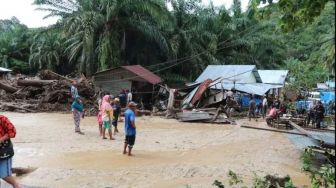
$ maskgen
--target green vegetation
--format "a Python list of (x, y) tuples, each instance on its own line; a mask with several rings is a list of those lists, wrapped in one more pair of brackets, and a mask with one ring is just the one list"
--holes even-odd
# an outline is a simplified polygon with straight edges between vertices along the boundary
[[(303, 167), (305, 171), (309, 172), (311, 174), (310, 179), (311, 179), (311, 183), (309, 187), (315, 188), (330, 187), (335, 187), (335, 167), (330, 164), (325, 164), (321, 165), (318, 170), (314, 170), (311, 168), (313, 156), (313, 151), (310, 149), (306, 149), (302, 156)], [(255, 174), (253, 180), (252, 185), (246, 186), (237, 186), (240, 184), (244, 184), (244, 183), (241, 177), (230, 169), (228, 175), (229, 187), (237, 187), (244, 188), (248, 187), (259, 188), (271, 188), (280, 187), (289, 188), (293, 188), (297, 187), (293, 183), (290, 177), (288, 176), (281, 178), (271, 175), (267, 175), (263, 178)], [(224, 188), (226, 184), (216, 179), (212, 185), (218, 188)]]
[[(268, 175), (263, 178), (255, 174), (254, 173), (254, 178), (252, 184), (252, 186), (247, 186), (241, 185), (243, 186), (237, 186), (240, 184), (244, 184), (244, 183), (241, 177), (233, 171), (229, 170), (228, 174), (227, 174), (229, 182), (230, 187), (236, 187), (245, 188), (249, 187), (258, 188), (274, 188), (278, 187), (291, 188), (295, 188), (295, 187), (292, 181), (289, 176), (287, 176), (283, 178), (275, 177), (277, 176)], [(213, 184), (213, 186), (217, 187), (218, 188), (224, 188), (225, 186), (221, 181), (215, 180)]]
[(311, 185), (311, 187), (315, 188), (326, 187), (335, 187), (335, 168), (334, 164), (330, 164), (329, 161), (317, 167), (313, 168), (312, 162), (315, 156), (313, 151), (311, 148), (307, 148), (304, 153), (303, 153), (301, 158), (303, 165), (303, 170), (304, 170), (310, 173)]
[[(314, 83), (323, 81), (334, 76), (335, 56), (335, 5), (334, 1), (302, 1), (282, 0), (276, 3), (272, 1), (251, 0), (247, 11), (242, 12), (240, 0), (234, 0), (231, 8), (208, 6), (204, 6), (200, 0), (35, 0), (34, 4), (38, 7), (38, 11), (44, 11), (48, 13), (47, 17), (58, 16), (59, 20), (56, 24), (45, 28), (29, 29), (15, 18), (8, 20), (0, 20), (0, 66), (11, 68), (18, 72), (34, 74), (41, 69), (50, 69), (62, 74), (68, 74), (72, 72), (79, 72), (90, 75), (98, 71), (123, 65), (140, 64), (147, 67), (161, 76), (169, 83), (194, 80), (208, 64), (255, 64), (261, 69), (286, 68), (290, 70), (290, 75), (293, 85), (303, 87), (311, 87)], [(262, 8), (257, 5), (267, 2), (271, 4)]]

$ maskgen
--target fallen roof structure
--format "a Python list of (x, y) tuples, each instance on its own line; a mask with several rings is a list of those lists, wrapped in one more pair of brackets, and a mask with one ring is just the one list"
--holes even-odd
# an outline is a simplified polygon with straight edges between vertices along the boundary
[[(284, 84), (289, 70), (260, 70), (258, 71), (255, 65), (209, 65), (196, 80), (195, 83), (198, 84), (208, 79), (212, 79), (212, 80), (220, 78), (221, 80), (219, 83), (211, 85), (211, 89), (222, 89), (229, 90), (234, 88), (235, 90), (246, 93), (258, 95), (263, 95), (271, 89), (281, 88)], [(274, 72), (273, 78), (272, 76), (271, 72)]]
[(214, 80), (220, 77), (223, 78), (222, 82), (225, 83), (254, 83), (261, 82), (261, 80), (257, 70), (256, 65), (208, 65), (207, 67), (202, 73), (196, 80), (195, 82), (197, 83), (202, 82), (208, 79), (210, 79)]

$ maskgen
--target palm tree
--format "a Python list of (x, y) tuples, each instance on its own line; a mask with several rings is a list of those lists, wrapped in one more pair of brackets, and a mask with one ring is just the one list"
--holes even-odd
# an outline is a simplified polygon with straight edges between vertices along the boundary
[(62, 48), (62, 39), (57, 32), (42, 32), (38, 34), (34, 37), (34, 41), (30, 48), (30, 53), (29, 62), (30, 66), (35, 67), (38, 69), (42, 69), (46, 68), (55, 71), (57, 67), (61, 65), (62, 53), (63, 53)]
[[(69, 38), (66, 42), (67, 47), (66, 50), (69, 56), (70, 61), (75, 61), (80, 63), (80, 71), (89, 75), (97, 70), (105, 69), (114, 65), (126, 64), (133, 59), (129, 54), (131, 49), (129, 46), (132, 41), (127, 40), (131, 38), (144, 37), (148, 41), (152, 41), (163, 51), (168, 51), (168, 46), (163, 35), (159, 29), (164, 26), (169, 15), (163, 0), (84, 0), (80, 1), (64, 0), (36, 0), (34, 4), (51, 6), (48, 8), (39, 8), (50, 12), (49, 16), (63, 16), (62, 25), (65, 29), (65, 35)], [(116, 57), (122, 59), (121, 62), (116, 61)], [(63, 5), (72, 5), (71, 8)]]
[(30, 34), (27, 27), (23, 25), (14, 17), (9, 20), (0, 20), (0, 66), (13, 69), (14, 71), (27, 72), (28, 62), (25, 61), (29, 56)]

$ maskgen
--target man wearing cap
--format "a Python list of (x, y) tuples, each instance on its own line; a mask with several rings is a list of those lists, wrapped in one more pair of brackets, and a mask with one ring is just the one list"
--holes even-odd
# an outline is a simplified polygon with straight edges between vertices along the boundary
[(131, 151), (133, 147), (135, 141), (136, 135), (135, 115), (136, 105), (137, 107), (136, 103), (132, 102), (131, 101), (128, 105), (128, 109), (126, 110), (124, 114), (125, 120), (125, 141), (123, 154), (127, 154), (126, 149), (128, 146), (128, 156), (132, 156)]

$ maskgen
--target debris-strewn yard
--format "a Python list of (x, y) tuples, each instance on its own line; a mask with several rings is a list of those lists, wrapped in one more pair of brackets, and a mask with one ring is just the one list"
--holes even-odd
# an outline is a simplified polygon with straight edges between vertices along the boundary
[[(4, 80), (0, 81), (0, 92), (1, 96), (0, 101), (0, 111), (30, 112), (62, 111), (66, 111), (69, 110), (72, 100), (70, 92), (71, 82), (70, 78), (62, 76), (51, 71), (46, 70), (41, 72), (37, 75), (39, 76), (23, 79)], [(78, 89), (88, 112), (96, 112), (97, 108), (94, 87), (91, 82), (84, 77), (80, 77), (79, 82)]]
[[(301, 171), (300, 152), (289, 140), (286, 135), (280, 133), (241, 128), (240, 125), (264, 127), (266, 123), (260, 119), (258, 121), (238, 120), (236, 125), (227, 125), (200, 123), (183, 123), (173, 119), (165, 119), (158, 117), (143, 116), (137, 118), (136, 123), (139, 130), (134, 148), (135, 157), (129, 157), (122, 154), (123, 140), (123, 133), (118, 134), (115, 141), (102, 140), (99, 136), (95, 117), (85, 117), (82, 123), (82, 129), (86, 135), (75, 134), (71, 114), (37, 113), (32, 114), (4, 113), (15, 123), (17, 130), (17, 137), (13, 140), (16, 152), (13, 163), (13, 167), (31, 167), (37, 170), (19, 178), (19, 182), (25, 185), (53, 187), (164, 187), (211, 187), (215, 179), (228, 183), (227, 173), (231, 170), (241, 175), (246, 183), (251, 182), (255, 173), (260, 176), (268, 174), (283, 176), (287, 174), (291, 177), (296, 185), (300, 186), (309, 184), (309, 177)], [(120, 123), (120, 130), (123, 132), (123, 123)]]

